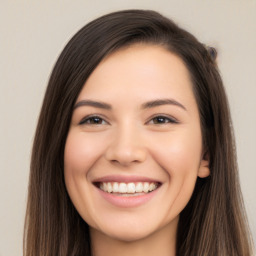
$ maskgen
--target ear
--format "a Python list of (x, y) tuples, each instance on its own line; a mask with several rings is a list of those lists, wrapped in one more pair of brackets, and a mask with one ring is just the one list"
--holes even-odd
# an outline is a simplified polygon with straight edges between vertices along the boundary
[(208, 153), (205, 153), (202, 158), (200, 164), (200, 166), (198, 172), (198, 177), (203, 178), (205, 178), (209, 176), (210, 174), (209, 161), (209, 157)]

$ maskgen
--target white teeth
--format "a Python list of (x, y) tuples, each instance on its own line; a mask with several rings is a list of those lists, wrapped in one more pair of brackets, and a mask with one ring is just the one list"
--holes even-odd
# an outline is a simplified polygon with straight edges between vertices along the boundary
[(107, 183), (103, 183), (103, 190), (106, 191), (108, 190)]
[(130, 193), (135, 193), (135, 184), (133, 183), (128, 183), (127, 186), (127, 192)]
[(119, 186), (119, 191), (117, 192), (123, 193), (127, 193), (127, 185), (124, 183), (120, 183)]
[[(113, 185), (113, 192), (118, 192), (119, 190), (119, 186), (117, 182), (114, 182)], [(102, 183), (101, 182), (101, 184), (102, 184)]]
[(140, 192), (139, 193), (143, 191), (143, 184), (140, 182), (139, 181), (136, 185), (136, 192)]
[(110, 194), (112, 191), (112, 186), (110, 182), (108, 182), (107, 185), (107, 190)]
[(152, 191), (156, 189), (156, 184), (154, 183), (150, 183), (149, 187), (149, 191)]
[(150, 182), (140, 182), (132, 183), (134, 182), (127, 183), (121, 182), (123, 183), (113, 182), (104, 182), (99, 184), (99, 188), (104, 191), (110, 193), (132, 194), (138, 193), (142, 193), (142, 192), (146, 193), (150, 192), (154, 190), (158, 187), (157, 183), (153, 182), (149, 183)]
[(143, 192), (147, 193), (149, 189), (149, 183), (148, 182), (144, 182)]

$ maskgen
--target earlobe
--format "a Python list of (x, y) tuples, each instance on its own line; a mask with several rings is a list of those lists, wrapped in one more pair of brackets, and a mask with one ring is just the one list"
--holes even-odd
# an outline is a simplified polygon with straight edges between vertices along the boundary
[(201, 161), (200, 166), (198, 172), (198, 177), (203, 178), (205, 178), (209, 176), (210, 175), (209, 160), (208, 155), (206, 155)]

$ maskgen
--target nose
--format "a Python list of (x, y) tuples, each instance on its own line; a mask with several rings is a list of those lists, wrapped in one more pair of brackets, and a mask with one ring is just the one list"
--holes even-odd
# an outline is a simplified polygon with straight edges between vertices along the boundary
[(140, 136), (139, 132), (134, 129), (132, 129), (127, 127), (122, 129), (121, 128), (117, 130), (113, 136), (110, 144), (105, 154), (106, 159), (111, 162), (117, 164), (117, 163), (123, 166), (128, 166), (134, 163), (140, 163), (145, 161), (147, 154), (145, 143), (143, 141), (142, 136)]

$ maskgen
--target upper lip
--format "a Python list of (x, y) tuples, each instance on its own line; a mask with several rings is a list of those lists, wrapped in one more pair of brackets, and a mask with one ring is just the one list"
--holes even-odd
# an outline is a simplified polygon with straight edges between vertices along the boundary
[(143, 176), (133, 176), (115, 175), (107, 175), (109, 176), (105, 176), (98, 178), (94, 179), (93, 182), (93, 183), (106, 182), (126, 182), (124, 183), (133, 182), (152, 182), (161, 183), (160, 181), (153, 178), (151, 178)]

